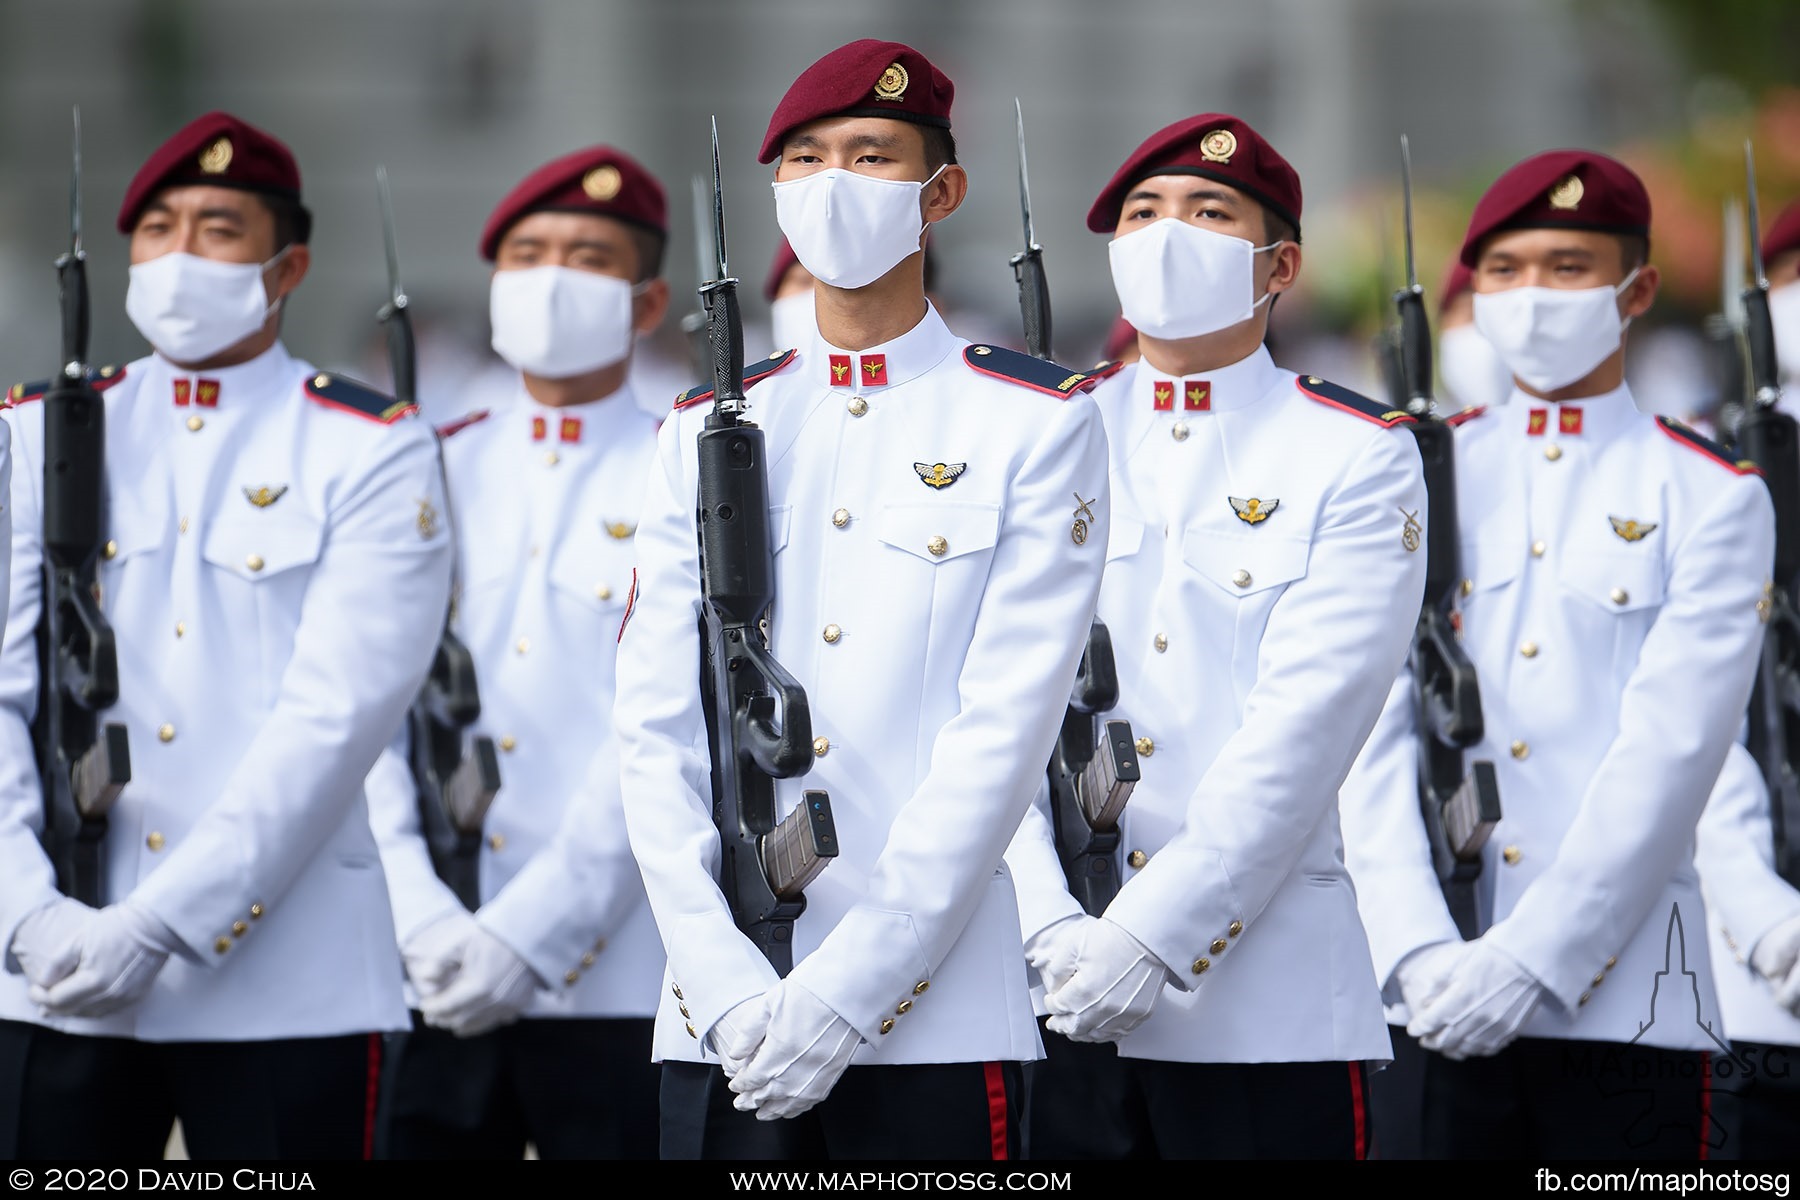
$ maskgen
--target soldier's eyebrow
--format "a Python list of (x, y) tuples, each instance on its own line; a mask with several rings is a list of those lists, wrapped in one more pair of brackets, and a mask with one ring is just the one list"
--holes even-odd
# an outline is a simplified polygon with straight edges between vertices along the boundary
[[(1180, 198), (1190, 201), (1201, 200), (1229, 203), (1235, 202), (1237, 197), (1224, 191), (1212, 188), (1201, 188), (1187, 193)], [(1126, 198), (1127, 202), (1139, 200), (1160, 200), (1166, 198), (1166, 192), (1152, 189), (1141, 189), (1131, 192)]]
[(226, 220), (239, 225), (244, 224), (244, 214), (237, 209), (228, 207), (211, 207), (201, 209), (196, 216), (198, 220)]

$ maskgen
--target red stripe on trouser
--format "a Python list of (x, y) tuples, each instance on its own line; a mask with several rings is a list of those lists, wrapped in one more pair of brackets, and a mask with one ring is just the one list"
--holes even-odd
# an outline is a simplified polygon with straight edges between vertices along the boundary
[(369, 1033), (368, 1041), (367, 1071), (365, 1093), (365, 1117), (362, 1156), (364, 1161), (372, 1160), (381, 1065), (382, 1036), (378, 1033)]
[(1008, 1110), (1004, 1076), (999, 1062), (986, 1062), (984, 1066), (990, 1125), (992, 1160), (999, 1161), (1008, 1159)]
[(1701, 1050), (1701, 1119), (1699, 1123), (1700, 1138), (1697, 1155), (1702, 1162), (1709, 1159), (1709, 1138), (1711, 1130), (1711, 1120), (1710, 1103), (1712, 1086), (1712, 1075), (1710, 1067), (1710, 1052)]
[(1354, 1158), (1359, 1161), (1366, 1159), (1368, 1147), (1367, 1136), (1367, 1118), (1362, 1067), (1361, 1062), (1350, 1062), (1348, 1066), (1350, 1077), (1351, 1094), (1354, 1128)]

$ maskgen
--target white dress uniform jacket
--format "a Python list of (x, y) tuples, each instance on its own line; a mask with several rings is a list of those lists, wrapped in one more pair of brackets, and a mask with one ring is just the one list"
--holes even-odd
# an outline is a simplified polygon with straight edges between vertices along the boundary
[[(1516, 393), (1506, 406), (1459, 421), (1455, 445), (1463, 581), (1458, 621), (1480, 681), (1486, 737), (1466, 757), (1495, 763), (1503, 818), (1484, 848), (1477, 903), (1486, 937), (1545, 985), (1549, 997), (1524, 1024), (1520, 1036), (1625, 1042), (1675, 1049), (1717, 1049), (1716, 1041), (1694, 1019), (1695, 1006), (1717, 1028), (1717, 1002), (1700, 935), (1705, 920), (1694, 864), (1695, 826), (1743, 718), (1763, 633), (1757, 609), (1772, 561), (1772, 511), (1761, 479), (1676, 422), (1641, 414), (1624, 388), (1560, 408)], [(1394, 968), (1415, 948), (1459, 937), (1439, 892), (1417, 807), (1410, 679), (1401, 679), (1343, 794), (1349, 856), (1386, 1000), (1400, 1003)]]
[[(813, 770), (776, 786), (782, 815), (811, 787), (829, 790), (841, 853), (806, 890), (807, 908), (795, 926), (794, 978), (862, 1034), (853, 1064), (1028, 1060), (1042, 1055), (1029, 997), (1013, 885), (1002, 856), (1041, 780), (1099, 589), (1108, 517), (1104, 430), (1078, 374), (954, 337), (931, 309), (909, 333), (857, 355), (815, 341), (750, 390), (751, 416), (766, 432), (777, 595), (770, 624), (772, 652), (807, 690), (816, 738)], [(618, 707), (627, 823), (670, 960), (670, 983), (658, 1012), (656, 1052), (662, 1058), (703, 1061), (705, 1036), (719, 1016), (777, 982), (769, 963), (737, 929), (714, 878), (718, 851), (699, 692), (695, 439), (711, 406), (700, 400), (665, 421), (638, 543), (638, 595), (620, 647)], [(1041, 388), (999, 377), (1013, 371), (1050, 375)]]
[(0, 419), (0, 632), (5, 629), (10, 601), (9, 586), (11, 555), (12, 506), (11, 501), (11, 427), (9, 422)]
[(1779, 925), (1800, 916), (1800, 893), (1776, 872), (1769, 794), (1755, 760), (1741, 743), (1733, 745), (1697, 827), (1695, 859), (1708, 913), (1708, 945), (1726, 1034), (1731, 1040), (1800, 1047), (1800, 1018), (1778, 1004), (1768, 981), (1749, 964), (1759, 939)]
[[(108, 541), (97, 574), (102, 603), (116, 631), (122, 698), (102, 718), (127, 725), (133, 774), (112, 812), (104, 845), (105, 900), (135, 899), (182, 941), (142, 1003), (103, 1019), (46, 1019), (30, 1001), (22, 974), (0, 976), (0, 1016), (81, 1032), (160, 1041), (241, 1041), (401, 1029), (407, 1025), (389, 905), (361, 784), (427, 671), (448, 592), (451, 552), (434, 438), (423, 422), (362, 388), (323, 376), (278, 345), (248, 363), (195, 375), (153, 356), (105, 377)], [(13, 607), (0, 660), (0, 942), (8, 946), (21, 918), (56, 896), (52, 869), (38, 842), (43, 810), (29, 734), (39, 683), (33, 640), (41, 602), (42, 405), (24, 402), (10, 412), (16, 447)]]
[[(643, 412), (629, 388), (598, 402), (557, 410), (534, 402), (515, 378), (500, 407), (446, 427), (443, 452), (456, 528), (458, 567), (453, 629), (474, 656), (482, 713), (468, 736), (489, 735), (499, 748), (502, 785), (486, 817), (480, 864), (482, 921), (546, 981), (526, 1016), (649, 1017), (655, 1012), (665, 960), (623, 824), (616, 745), (610, 735), (618, 635), (631, 583), (637, 521), (654, 459), (657, 421)], [(370, 776), (370, 802), (401, 942), (426, 925), (461, 906), (434, 871), (421, 833), (414, 784), (405, 762), (391, 749)]]
[[(1204, 378), (1170, 379), (1142, 361), (1109, 378), (1095, 393), (1109, 433), (1114, 520), (1099, 611), (1111, 634), (1122, 688), (1118, 714), (1132, 721), (1143, 773), (1122, 818), (1123, 883), (1107, 913), (1169, 967), (1176, 978), (1145, 1022), (1118, 1043), (1121, 1056), (1183, 1062), (1388, 1060), (1391, 1048), (1339, 836), (1336, 788), (1376, 718), (1386, 686), (1406, 650), (1424, 585), (1424, 489), (1416, 444), (1396, 415), (1319, 380), (1278, 369), (1262, 350)], [(1066, 891), (1041, 814), (1014, 845), (1027, 933), (1080, 910)]]

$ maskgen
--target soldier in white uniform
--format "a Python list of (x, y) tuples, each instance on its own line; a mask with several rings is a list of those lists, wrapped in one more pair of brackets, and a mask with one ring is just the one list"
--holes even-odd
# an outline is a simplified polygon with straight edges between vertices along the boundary
[(714, 876), (719, 851), (699, 690), (696, 441), (711, 389), (690, 392), (663, 427), (638, 537), (637, 599), (621, 640), (617, 707), (627, 823), (671, 964), (657, 1019), (665, 1157), (989, 1158), (1016, 1155), (1022, 1063), (1040, 1056), (1005, 849), (1040, 781), (1096, 599), (1109, 517), (1103, 429), (1079, 373), (952, 335), (923, 294), (921, 233), (957, 209), (968, 185), (948, 130), (953, 84), (912, 47), (864, 39), (834, 51), (803, 73), (776, 109), (759, 157), (776, 160), (776, 218), (816, 283), (817, 335), (751, 370), (750, 414), (766, 434), (776, 598), (768, 626), (773, 654), (806, 688), (816, 735), (811, 772), (776, 784), (781, 816), (811, 787), (830, 792), (840, 853), (806, 889), (807, 908), (794, 927), (792, 972), (783, 979), (737, 926)]
[(1138, 332), (1141, 361), (1111, 373), (1095, 394), (1109, 433), (1114, 517), (1099, 613), (1110, 631), (1121, 681), (1118, 714), (1132, 721), (1142, 776), (1121, 820), (1122, 886), (1102, 915), (1085, 915), (1068, 892), (1041, 816), (1023, 830), (1012, 854), (1030, 960), (1047, 988), (1048, 1061), (1034, 1070), (1029, 1151), (1041, 1157), (1362, 1157), (1368, 1145), (1365, 1064), (1389, 1058), (1389, 1041), (1337, 829), (1336, 786), (1378, 714), (1385, 688), (1404, 656), (1423, 588), (1424, 488), (1409, 417), (1322, 380), (1277, 368), (1263, 344), (1270, 305), (1299, 277), (1301, 186), (1294, 169), (1244, 121), (1208, 113), (1160, 129), (1131, 154), (1089, 210), (1088, 229), (1110, 235), (1111, 268), (1125, 318)]
[(638, 512), (655, 455), (656, 426), (627, 384), (635, 338), (657, 328), (668, 309), (669, 289), (659, 274), (668, 229), (665, 190), (639, 163), (613, 147), (597, 146), (562, 156), (531, 173), (500, 201), (482, 233), (479, 252), (494, 265), (490, 300), (494, 348), (519, 374), (495, 403), (444, 429), (444, 459), (459, 545), (453, 627), (474, 657), (482, 710), (468, 737), (487, 736), (498, 746), (502, 785), (487, 815), (479, 851), (480, 905), (472, 914), (432, 868), (411, 777), (398, 750), (384, 755), (370, 781), (370, 801), (415, 1003), (414, 1032), (395, 1041), (382, 1124), (383, 1157), (520, 1157), (528, 1140), (543, 1159), (655, 1157), (657, 1072), (651, 1061), (651, 1028), (665, 963), (620, 811), (617, 752), (610, 736), (614, 654), (630, 587)]
[(281, 307), (307, 273), (310, 224), (294, 159), (282, 143), (226, 113), (208, 113), (174, 134), (133, 177), (117, 219), (131, 246), (127, 313), (156, 352), (96, 379), (106, 398), (107, 531), (97, 586), (117, 635), (121, 700), (102, 716), (128, 728), (132, 777), (111, 813), (103, 847), (103, 908), (60, 896), (38, 834), (44, 822), (29, 733), (39, 698), (34, 629), (40, 617), (42, 408), (25, 388), (8, 415), (16, 438), (13, 614), (0, 658), (0, 943), (7, 947), (0, 1000), (0, 1153), (10, 1157), (159, 1159), (176, 1117), (194, 1158), (355, 1158), (369, 1155), (381, 1033), (405, 1027), (399, 958), (362, 782), (425, 674), (448, 591), (452, 557), (434, 437), (408, 408), (293, 358), (278, 338)]
[(1680, 423), (1639, 413), (1623, 377), (1623, 325), (1651, 307), (1659, 277), (1648, 261), (1649, 195), (1631, 169), (1603, 155), (1571, 150), (1535, 155), (1503, 174), (1476, 206), (1460, 254), (1473, 273), (1475, 323), (1510, 365), (1517, 389), (1507, 403), (1457, 424), (1456, 471), (1463, 581), (1456, 623), (1480, 678), (1486, 735), (1468, 757), (1496, 764), (1503, 818), (1484, 847), (1478, 890), (1479, 937), (1463, 942), (1441, 896), (1418, 811), (1411, 681), (1403, 675), (1343, 794), (1347, 848), (1385, 995), (1427, 1051), (1422, 1142), (1427, 1157), (1693, 1157), (1717, 1141), (1705, 1114), (1707, 1057), (1722, 1045), (1710, 969), (1698, 946), (1705, 919), (1693, 863), (1695, 826), (1741, 722), (1760, 646), (1759, 606), (1772, 566), (1772, 512), (1760, 478)]

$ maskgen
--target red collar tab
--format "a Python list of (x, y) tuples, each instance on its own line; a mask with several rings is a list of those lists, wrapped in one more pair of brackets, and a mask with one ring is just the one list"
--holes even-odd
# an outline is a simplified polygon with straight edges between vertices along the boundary
[(1578, 435), (1582, 433), (1583, 412), (1580, 408), (1565, 406), (1559, 407), (1558, 420), (1558, 430), (1561, 435)]
[[(563, 416), (558, 419), (557, 440), (562, 443), (573, 444), (581, 442), (582, 420), (579, 416)], [(543, 442), (549, 439), (549, 421), (544, 415), (534, 415), (531, 420), (531, 434), (533, 442)]]
[(1156, 380), (1153, 384), (1152, 391), (1153, 407), (1156, 412), (1172, 412), (1174, 407), (1174, 386), (1169, 380)]
[(1210, 383), (1204, 381), (1192, 382), (1184, 382), (1183, 389), (1184, 398), (1183, 402), (1184, 410), (1190, 412), (1209, 411), (1211, 407), (1211, 398)]
[(1534, 408), (1529, 411), (1527, 431), (1528, 436), (1542, 436), (1547, 429), (1548, 417), (1547, 409)]
[(173, 402), (176, 407), (188, 407), (217, 408), (219, 399), (221, 386), (217, 380), (202, 378), (197, 379), (180, 378), (173, 380)]
[(889, 382), (885, 354), (856, 355), (838, 354), (828, 354), (829, 386), (850, 388), (886, 386)]

